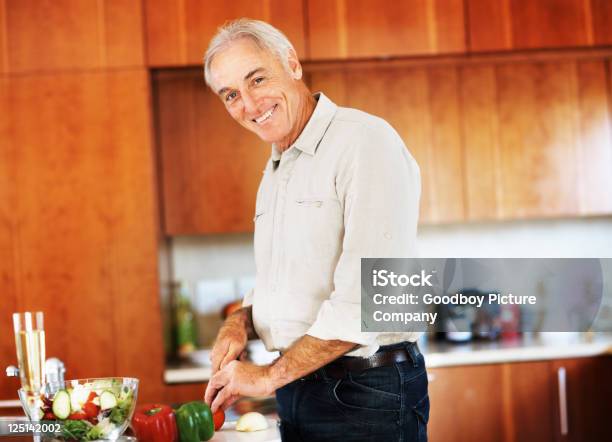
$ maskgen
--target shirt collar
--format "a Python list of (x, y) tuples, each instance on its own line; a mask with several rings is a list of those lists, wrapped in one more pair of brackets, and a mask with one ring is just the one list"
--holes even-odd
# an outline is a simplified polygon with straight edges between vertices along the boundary
[[(337, 110), (337, 105), (333, 102), (321, 92), (318, 92), (313, 95), (317, 101), (315, 108), (311, 116), (306, 125), (297, 139), (290, 147), (290, 149), (294, 147), (310, 155), (314, 155), (320, 141), (323, 137)], [(281, 153), (273, 143), (271, 156), (273, 161), (278, 161), (281, 157)]]

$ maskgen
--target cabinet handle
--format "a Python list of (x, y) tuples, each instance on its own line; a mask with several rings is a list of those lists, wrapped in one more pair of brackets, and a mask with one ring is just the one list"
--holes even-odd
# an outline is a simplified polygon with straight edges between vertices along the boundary
[(565, 367), (559, 367), (558, 370), (558, 386), (559, 396), (560, 418), (560, 427), (561, 435), (568, 435), (568, 414), (567, 401), (566, 378), (566, 371)]

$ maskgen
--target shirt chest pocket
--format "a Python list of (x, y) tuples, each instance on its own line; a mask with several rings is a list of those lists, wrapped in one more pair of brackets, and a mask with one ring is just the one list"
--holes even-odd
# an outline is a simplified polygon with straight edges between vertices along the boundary
[(285, 225), (287, 229), (285, 236), (286, 237), (293, 255), (304, 259), (325, 260), (334, 260), (340, 253), (343, 236), (343, 213), (341, 204), (336, 198), (309, 196), (307, 197), (299, 197), (291, 200), (287, 214), (289, 219)]

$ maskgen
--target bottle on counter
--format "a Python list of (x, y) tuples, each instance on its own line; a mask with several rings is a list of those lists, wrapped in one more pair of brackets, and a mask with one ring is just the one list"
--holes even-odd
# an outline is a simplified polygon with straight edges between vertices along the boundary
[(173, 282), (174, 318), (176, 353), (179, 358), (184, 358), (197, 349), (197, 339), (198, 335), (195, 315), (192, 306), (192, 302), (189, 288), (186, 282)]

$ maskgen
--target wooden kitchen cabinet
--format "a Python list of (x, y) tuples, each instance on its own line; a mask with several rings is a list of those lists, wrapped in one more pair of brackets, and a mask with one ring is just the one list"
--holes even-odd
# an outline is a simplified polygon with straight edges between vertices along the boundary
[(144, 66), (144, 55), (143, 22), (142, 2), (136, 0), (58, 0), (50, 1), (28, 0), (0, 0), (0, 73), (49, 72), (72, 69), (110, 68)]
[[(3, 116), (0, 131), (0, 275), (3, 284), (0, 311), (1, 368), (16, 362), (11, 315), (14, 311), (44, 310), (48, 357), (57, 356), (66, 363), (68, 378), (104, 376), (134, 376), (140, 379), (139, 399), (150, 401), (162, 397), (163, 348), (162, 344), (157, 263), (157, 242), (158, 232), (148, 73), (143, 69), (108, 71), (64, 72), (3, 77), (0, 83), (0, 112)], [(0, 399), (15, 398), (18, 383), (0, 376)]]
[(431, 223), (461, 221), (465, 219), (462, 165), (462, 153), (457, 71), (454, 67), (400, 66), (357, 69), (353, 68), (326, 70), (310, 70), (309, 75), (312, 91), (322, 91), (339, 105), (357, 108), (384, 118), (397, 130), (420, 167), (422, 183), (420, 222)]
[(463, 67), (460, 72), (464, 153), (468, 219), (508, 219), (605, 214), (612, 212), (612, 142), (609, 123), (611, 119), (607, 90), (606, 60), (559, 60), (538, 62), (501, 63)]
[(572, 47), (609, 45), (612, 41), (612, 5), (606, 0), (466, 0), (469, 51), (490, 51)]
[(231, 1), (215, 0), (208, 1), (192, 0), (148, 0), (144, 2), (146, 17), (146, 32), (148, 65), (152, 67), (202, 65), (203, 57), (209, 42), (219, 26), (228, 20), (245, 17), (263, 20), (270, 23), (285, 33), (294, 46), (300, 58), (308, 58), (305, 48), (303, 0), (235, 0)]
[[(565, 442), (594, 441), (608, 441), (612, 439), (612, 428), (609, 424), (609, 406), (612, 395), (612, 384), (609, 377), (612, 372), (612, 357), (600, 357), (569, 359), (553, 361), (550, 365), (550, 377), (555, 381), (555, 408), (554, 423), (556, 440)], [(565, 407), (562, 407), (561, 397), (565, 397)]]
[(504, 424), (503, 405), (503, 391), (500, 387), (502, 376), (502, 365), (482, 365), (428, 369), (429, 380), (430, 414), (428, 429), (428, 434), (430, 442), (498, 441), (503, 433)]
[(313, 60), (382, 57), (450, 53), (461, 53), (466, 51), (465, 42), (464, 8), (462, 0), (414, 0), (406, 1), (384, 0), (307, 0), (309, 55)]
[[(612, 394), (612, 384), (608, 379), (612, 369), (612, 359), (608, 356), (575, 359), (435, 368), (429, 369), (430, 419), (428, 429), (430, 442), (513, 441), (527, 442), (554, 441), (608, 441), (612, 436), (612, 431), (607, 423), (609, 398)], [(562, 433), (560, 397), (561, 390), (566, 396), (568, 430), (566, 434)], [(565, 370), (565, 380), (560, 384), (559, 369)]]
[(169, 235), (245, 232), (253, 231), (256, 194), (265, 164), (270, 155), (270, 145), (242, 127), (230, 117), (219, 98), (206, 87), (200, 69), (160, 72), (155, 75), (156, 109), (162, 183), (162, 196), (164, 212), (164, 232)]

